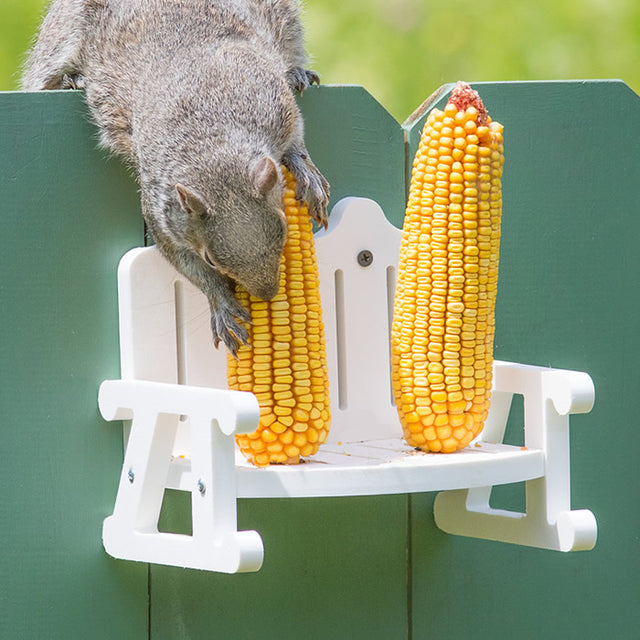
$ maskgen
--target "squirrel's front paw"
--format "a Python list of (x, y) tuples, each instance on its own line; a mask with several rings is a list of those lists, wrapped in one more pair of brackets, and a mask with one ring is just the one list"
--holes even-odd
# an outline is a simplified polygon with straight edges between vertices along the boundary
[(84, 75), (77, 73), (79, 74), (64, 74), (61, 84), (60, 88), (62, 89), (83, 90), (86, 88), (85, 85)]
[(223, 304), (211, 309), (211, 328), (213, 336), (214, 345), (217, 349), (221, 340), (233, 356), (237, 357), (238, 348), (243, 344), (248, 344), (249, 333), (246, 327), (240, 322), (251, 323), (251, 316), (248, 310), (241, 306), (234, 297), (232, 301), (227, 301)]
[[(310, 215), (313, 220), (326, 229), (328, 225), (328, 209), (330, 188), (328, 182), (320, 172), (314, 167), (315, 173), (307, 190), (306, 199)], [(303, 199), (301, 195), (298, 199)]]
[(330, 185), (311, 160), (306, 153), (293, 152), (285, 155), (283, 162), (296, 178), (297, 186), (295, 195), (298, 200), (307, 202), (310, 216), (316, 222), (326, 228), (328, 223), (328, 213), (327, 208), (329, 203)]
[(292, 67), (287, 73), (287, 82), (292, 89), (302, 94), (304, 90), (313, 84), (319, 84), (320, 80), (319, 75), (314, 71), (305, 69), (301, 67)]

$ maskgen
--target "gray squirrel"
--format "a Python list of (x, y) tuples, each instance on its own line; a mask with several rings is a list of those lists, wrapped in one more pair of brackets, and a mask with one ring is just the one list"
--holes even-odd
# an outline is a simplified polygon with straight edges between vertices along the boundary
[(288, 229), (282, 208), (283, 179), (280, 164), (284, 164), (297, 178), (297, 198), (307, 201), (311, 218), (326, 226), (329, 185), (310, 158), (305, 147), (302, 118), (294, 97), (320, 78), (307, 68), (297, 0), (53, 0), (26, 63), (22, 80), (23, 90), (84, 89), (91, 114), (101, 133), (101, 145), (124, 158), (135, 172), (141, 188), (142, 213), (154, 240), (164, 256), (208, 297), (213, 337), (216, 348), (222, 340), (232, 354), (248, 339), (249, 315), (235, 298), (236, 282), (261, 299), (271, 299), (278, 291), (280, 261)]

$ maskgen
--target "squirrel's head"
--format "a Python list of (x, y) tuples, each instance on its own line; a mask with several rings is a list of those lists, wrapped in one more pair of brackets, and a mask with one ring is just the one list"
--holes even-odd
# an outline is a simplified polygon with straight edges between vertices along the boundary
[(281, 258), (287, 234), (286, 218), (282, 209), (282, 180), (277, 164), (267, 155), (242, 169), (237, 167), (219, 175), (206, 184), (200, 178), (198, 187), (180, 184), (175, 185), (176, 196), (187, 222), (184, 236), (190, 245), (211, 268), (218, 270), (242, 285), (249, 293), (265, 300), (275, 297), (279, 287)]

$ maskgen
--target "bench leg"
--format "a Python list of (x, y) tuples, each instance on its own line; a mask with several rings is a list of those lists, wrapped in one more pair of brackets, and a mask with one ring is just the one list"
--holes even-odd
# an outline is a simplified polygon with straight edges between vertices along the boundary
[(256, 571), (261, 567), (263, 556), (262, 538), (256, 531), (237, 531), (234, 436), (224, 434), (216, 421), (197, 414), (191, 418), (192, 481), (191, 485), (193, 532), (191, 536), (158, 531), (158, 524), (175, 438), (180, 416), (172, 413), (157, 413), (146, 409), (131, 412), (133, 418), (113, 514), (105, 519), (103, 527), (103, 543), (107, 552), (115, 558), (229, 573)]
[[(597, 536), (597, 524), (593, 513), (588, 510), (570, 510), (570, 485), (569, 414), (589, 411), (593, 403), (593, 386), (587, 374), (500, 363), (496, 367), (495, 383), (497, 404), (505, 422), (508, 415), (504, 410), (505, 401), (504, 394), (522, 393), (524, 397), (525, 429), (525, 446), (545, 451), (545, 476), (526, 481), (526, 509), (524, 513), (495, 509), (490, 506), (491, 487), (439, 492), (434, 505), (434, 515), (437, 526), (448, 533), (561, 551), (588, 550), (594, 547)], [(502, 438), (505, 425), (491, 424), (488, 433), (493, 437)]]

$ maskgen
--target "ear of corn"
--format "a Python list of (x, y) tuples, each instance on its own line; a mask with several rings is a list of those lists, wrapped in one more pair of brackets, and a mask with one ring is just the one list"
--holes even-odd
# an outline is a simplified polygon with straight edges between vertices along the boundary
[(229, 354), (227, 372), (229, 389), (254, 392), (260, 404), (259, 428), (253, 433), (236, 436), (236, 441), (245, 457), (257, 466), (272, 464), (296, 464), (304, 457), (314, 454), (327, 439), (330, 423), (329, 383), (317, 268), (312, 227), (306, 205), (295, 200), (295, 177), (283, 167), (286, 181), (283, 204), (288, 226), (288, 235), (282, 259), (279, 293), (270, 301), (262, 301), (238, 287), (237, 296), (243, 306), (251, 312), (252, 320), (248, 345), (241, 346), (235, 359)]
[(498, 270), (501, 210), (501, 179), (503, 163), (503, 127), (488, 116), (478, 94), (464, 83), (458, 83), (443, 111), (434, 109), (427, 118), (414, 162), (402, 238), (392, 330), (392, 379), (395, 400), (406, 440), (410, 445), (426, 451), (451, 452), (465, 447), (483, 428), (488, 412), (492, 380), (494, 317)]

